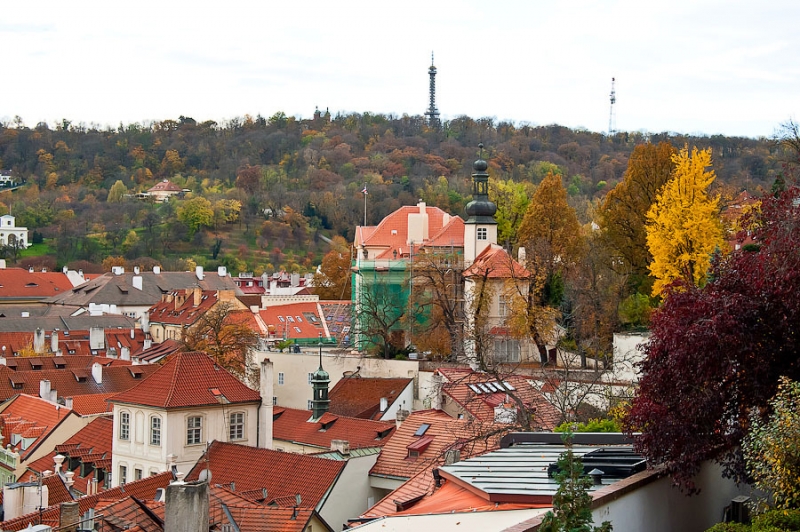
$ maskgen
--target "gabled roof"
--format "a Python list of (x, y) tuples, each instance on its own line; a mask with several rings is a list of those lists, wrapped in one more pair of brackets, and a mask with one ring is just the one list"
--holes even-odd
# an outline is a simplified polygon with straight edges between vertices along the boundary
[(384, 445), (395, 428), (395, 422), (384, 422), (340, 416), (329, 413), (324, 414), (318, 421), (312, 421), (312, 411), (273, 407), (273, 438), (298, 444), (318, 447), (322, 449), (331, 449), (331, 440), (344, 440), (348, 442), (351, 448), (376, 447)]
[[(40, 389), (40, 380), (50, 380), (50, 389), (56, 391), (59, 399), (84, 395), (118, 393), (129, 389), (157, 370), (159, 366), (147, 365), (139, 365), (135, 366), (118, 364), (124, 362), (94, 356), (94, 361), (83, 367), (68, 367), (61, 369), (23, 370), (15, 370), (8, 366), (0, 365), (0, 401), (21, 393), (38, 396)], [(98, 384), (93, 378), (91, 367), (94, 362), (110, 364), (102, 367), (102, 382)], [(20, 358), (8, 360), (23, 360)]]
[(124, 530), (130, 532), (164, 532), (164, 525), (165, 503), (151, 500), (143, 500), (133, 496), (127, 496), (118, 500), (110, 499), (102, 499), (95, 508), (96, 514), (94, 521), (99, 530)]
[[(115, 403), (124, 403), (163, 408), (197, 407), (221, 404), (221, 396), (230, 404), (260, 402), (261, 398), (258, 392), (249, 388), (226, 370), (217, 365), (205, 352), (181, 352), (174, 355), (162, 366), (158, 367), (156, 371), (133, 388), (114, 396), (109, 400)], [(136, 366), (142, 368), (148, 366)]]
[(182, 192), (183, 189), (177, 185), (166, 179), (162, 180), (164, 181), (159, 182), (152, 187), (148, 189), (148, 192), (173, 192), (177, 193)]
[(174, 339), (167, 339), (162, 342), (157, 344), (153, 344), (150, 348), (142, 351), (135, 357), (139, 360), (148, 364), (153, 364), (174, 353), (179, 351), (182, 347), (181, 343)]
[(43, 272), (32, 271), (20, 268), (0, 268), (0, 300), (6, 299), (13, 300), (30, 300), (43, 299), (71, 291), (73, 287), (67, 275), (62, 272)]
[[(110, 468), (112, 447), (113, 420), (109, 417), (98, 417), (61, 444), (57, 445), (52, 452), (30, 463), (20, 480), (35, 479), (37, 474), (41, 474), (45, 471), (55, 471), (54, 458), (56, 454), (80, 460), (80, 462), (106, 469)], [(74, 489), (83, 494), (88, 493), (88, 486), (94, 478), (93, 472), (81, 477), (80, 463), (72, 470), (75, 474), (73, 477)], [(65, 460), (62, 466), (65, 473), (70, 462), (69, 460)], [(98, 489), (104, 489), (105, 480), (98, 482)]]
[[(200, 280), (195, 272), (141, 272), (137, 274), (130, 272), (125, 272), (118, 275), (110, 272), (76, 287), (63, 294), (48, 299), (49, 303), (88, 308), (90, 303), (123, 306), (151, 306), (161, 301), (162, 295), (173, 291), (191, 289), (198, 286), (203, 290), (238, 290), (235, 284), (229, 276), (221, 276), (216, 272), (205, 273)], [(142, 290), (134, 287), (133, 278), (139, 276), (142, 280)]]
[(329, 460), (307, 455), (282, 452), (222, 442), (213, 441), (203, 456), (186, 476), (186, 480), (196, 480), (202, 470), (208, 468), (215, 483), (223, 485), (234, 483), (238, 492), (267, 488), (269, 501), (290, 498), (293, 502), (295, 495), (300, 494), (304, 506), (318, 508), (346, 465), (344, 461)]
[[(12, 449), (20, 453), (21, 460), (25, 460), (67, 417), (76, 415), (69, 409), (30, 395), (19, 395), (11, 399), (0, 415), (0, 431), (3, 435), (6, 446), (10, 445)], [(22, 439), (13, 443), (13, 434), (19, 435)]]
[(518, 262), (511, 257), (505, 249), (495, 244), (492, 244), (484, 249), (475, 259), (471, 266), (463, 272), (463, 277), (481, 277), (485, 276), (490, 279), (499, 278), (512, 278), (522, 279), (530, 276), (530, 272)]
[[(330, 405), (329, 411), (334, 414), (366, 419), (379, 419), (383, 413), (380, 409), (380, 400), (385, 397), (390, 407), (400, 394), (414, 381), (410, 378), (365, 378), (355, 375), (339, 380), (329, 393)], [(406, 405), (406, 409), (410, 410), (412, 405)]]
[(239, 530), (250, 532), (303, 532), (310, 523), (315, 514), (313, 508), (304, 507), (292, 508), (286, 508), (257, 504), (223, 486), (214, 485), (210, 487), (210, 527), (221, 527), (227, 524), (233, 524), (228, 516), (232, 518)]
[[(482, 422), (474, 420), (455, 419), (441, 410), (424, 410), (411, 413), (396, 431), (385, 445), (376, 463), (370, 471), (370, 475), (404, 479), (408, 479), (420, 471), (434, 464), (444, 463), (444, 455), (447, 450), (458, 450), (462, 458), (482, 453), (498, 447), (499, 434), (487, 435), (498, 432), (501, 426), (492, 422)], [(418, 456), (413, 456), (409, 449), (419, 442), (422, 438), (426, 438), (424, 449), (418, 450)]]
[(505, 403), (516, 407), (513, 396), (521, 400), (529, 411), (534, 415), (533, 424), (536, 430), (553, 430), (561, 421), (561, 414), (526, 378), (518, 375), (504, 375), (498, 376), (485, 373), (441, 368), (436, 371), (446, 379), (442, 386), (442, 393), (452, 399), (471, 415), (483, 421), (492, 421), (495, 417), (495, 407)]
[(193, 291), (187, 290), (182, 294), (177, 291), (170, 294), (171, 297), (163, 299), (149, 309), (149, 319), (151, 324), (175, 325), (188, 326), (194, 325), (198, 320), (218, 302), (217, 291), (209, 290), (200, 291), (199, 296), (200, 301), (196, 304)]
[[(371, 227), (357, 226), (355, 237), (355, 247), (363, 246), (379, 250), (374, 258), (398, 258), (409, 255), (408, 216), (421, 213), (421, 205), (414, 206), (403, 206), (386, 216), (377, 226)], [(461, 224), (462, 231), (458, 232), (458, 222), (440, 208), (431, 206), (424, 206), (428, 219), (428, 239), (421, 242), (415, 242), (415, 248), (431, 246), (435, 238), (438, 246), (452, 246), (456, 248), (463, 248), (464, 243), (463, 220)]]
[[(81, 497), (78, 501), (79, 505), (79, 511), (82, 515), (91, 508), (94, 508), (103, 501), (118, 500), (126, 496), (130, 496), (142, 499), (154, 499), (157, 488), (165, 488), (173, 478), (170, 472), (161, 473), (136, 481), (129, 482), (123, 486), (110, 489), (93, 495)], [(54, 527), (59, 527), (60, 511), (60, 505), (54, 505), (42, 510), (0, 523), (0, 528), (6, 532), (24, 530), (30, 523), (37, 522)]]

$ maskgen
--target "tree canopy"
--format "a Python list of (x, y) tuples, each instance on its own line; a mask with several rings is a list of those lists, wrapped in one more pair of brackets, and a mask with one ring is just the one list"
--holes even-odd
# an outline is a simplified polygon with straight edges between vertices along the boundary
[(776, 392), (781, 375), (796, 381), (800, 375), (800, 270), (800, 189), (792, 187), (777, 197), (764, 196), (761, 211), (753, 211), (746, 224), (757, 244), (740, 249), (724, 257), (717, 257), (711, 267), (711, 279), (702, 288), (684, 279), (666, 290), (664, 303), (652, 316), (650, 338), (644, 349), (646, 357), (641, 366), (640, 386), (627, 421), (628, 430), (641, 432), (636, 445), (653, 463), (664, 465), (678, 484), (693, 489), (692, 479), (705, 459), (717, 457), (731, 474), (743, 475), (744, 466), (739, 447), (750, 425), (751, 415), (758, 415)]
[(709, 189), (716, 176), (711, 167), (711, 149), (699, 150), (695, 147), (689, 155), (688, 148), (682, 148), (678, 154), (673, 155), (674, 170), (671, 178), (657, 195), (656, 200), (647, 213), (646, 237), (648, 248), (653, 257), (650, 270), (654, 278), (653, 295), (660, 295), (665, 287), (676, 279), (681, 278), (699, 287), (704, 283), (713, 252), (725, 245), (721, 223), (719, 217), (718, 198), (709, 197)]

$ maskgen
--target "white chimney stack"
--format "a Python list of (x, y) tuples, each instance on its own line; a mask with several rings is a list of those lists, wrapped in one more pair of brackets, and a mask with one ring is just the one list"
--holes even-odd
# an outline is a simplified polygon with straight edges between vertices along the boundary
[(54, 329), (51, 334), (51, 351), (55, 354), (58, 350), (58, 343), (59, 337), (58, 330)]
[(159, 275), (161, 272), (161, 267), (159, 266), (153, 266), (153, 272), (155, 275)]
[(50, 398), (51, 384), (49, 380), (44, 379), (40, 381), (40, 388), (39, 395), (41, 399), (49, 400)]
[(102, 384), (102, 378), (103, 368), (101, 364), (96, 362), (92, 366), (92, 377), (96, 384)]
[(140, 291), (144, 290), (143, 289), (143, 280), (142, 276), (138, 275), (136, 275), (132, 277), (132, 284), (134, 288)]
[(221, 277), (226, 277), (227, 275), (227, 268), (224, 266), (219, 266), (218, 269), (218, 276)]
[(388, 399), (385, 397), (381, 397), (380, 400), (380, 411), (385, 413), (388, 408)]
[(198, 280), (203, 280), (204, 277), (203, 268), (202, 266), (196, 266), (196, 276)]

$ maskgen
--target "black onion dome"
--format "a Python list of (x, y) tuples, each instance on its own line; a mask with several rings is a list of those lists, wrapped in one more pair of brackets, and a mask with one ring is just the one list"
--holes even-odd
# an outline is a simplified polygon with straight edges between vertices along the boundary
[(488, 163), (484, 160), (480, 158), (473, 163), (473, 168), (475, 172), (479, 172), (482, 173), (487, 171), (488, 167)]

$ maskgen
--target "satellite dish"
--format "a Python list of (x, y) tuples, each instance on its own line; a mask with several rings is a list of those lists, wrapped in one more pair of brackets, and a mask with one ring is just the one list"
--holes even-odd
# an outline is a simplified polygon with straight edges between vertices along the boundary
[(208, 469), (203, 469), (199, 474), (198, 479), (199, 481), (204, 482), (210, 482), (212, 477), (212, 472)]

